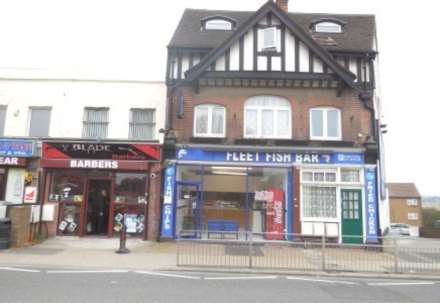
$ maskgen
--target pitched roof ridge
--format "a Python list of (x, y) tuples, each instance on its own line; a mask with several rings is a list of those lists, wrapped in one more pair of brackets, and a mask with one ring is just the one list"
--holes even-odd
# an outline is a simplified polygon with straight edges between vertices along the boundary
[(334, 15), (343, 16), (351, 16), (356, 17), (361, 16), (370, 17), (374, 17), (377, 15), (373, 14), (366, 14), (348, 13), (321, 13), (303, 12), (290, 12), (287, 14), (292, 15), (300, 15), (319, 16), (336, 16)]

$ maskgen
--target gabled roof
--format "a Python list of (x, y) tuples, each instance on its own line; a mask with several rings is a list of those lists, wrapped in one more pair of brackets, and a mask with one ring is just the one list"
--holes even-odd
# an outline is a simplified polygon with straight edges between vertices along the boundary
[(278, 7), (278, 5), (271, 1), (269, 1), (264, 5), (249, 18), (244, 22), (224, 41), (216, 48), (206, 55), (202, 61), (191, 69), (187, 71), (185, 81), (190, 82), (197, 78), (200, 75), (217, 59), (243, 35), (247, 32), (266, 15), (270, 13), (279, 18), (281, 22), (285, 24), (287, 28), (307, 46), (313, 51), (315, 55), (319, 58), (337, 75), (349, 86), (354, 87), (353, 81), (356, 76), (338, 64), (328, 52), (324, 49), (309, 35), (299, 26), (293, 21), (289, 17), (285, 12)]
[(389, 192), (389, 197), (392, 198), (419, 198), (421, 197), (419, 192), (415, 184), (413, 183), (387, 183), (387, 187)]
[[(375, 19), (374, 15), (343, 14), (323, 14), (301, 13), (289, 13), (288, 17), (298, 25), (311, 36), (330, 38), (335, 41), (335, 45), (327, 45), (323, 44), (322, 47), (330, 51), (353, 52), (374, 52), (373, 44), (375, 32)], [(232, 19), (236, 21), (236, 26), (239, 27), (247, 20), (253, 16), (256, 12), (243, 11), (211, 10), (193, 9), (186, 9), (169, 44), (169, 47), (196, 48), (202, 48), (211, 49), (217, 47), (229, 37), (234, 31), (201, 31), (201, 20), (210, 16), (224, 16)], [(315, 34), (310, 29), (310, 25), (321, 19), (335, 19), (340, 20), (345, 23), (344, 28), (344, 32), (340, 34)]]

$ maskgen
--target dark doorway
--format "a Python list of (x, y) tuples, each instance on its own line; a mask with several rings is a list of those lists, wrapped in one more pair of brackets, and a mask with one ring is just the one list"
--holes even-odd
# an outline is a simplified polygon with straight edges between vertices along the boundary
[(111, 180), (106, 180), (92, 179), (88, 182), (87, 205), (87, 222), (85, 228), (85, 230), (88, 235), (107, 235), (108, 231), (109, 221), (109, 215), (111, 196)]

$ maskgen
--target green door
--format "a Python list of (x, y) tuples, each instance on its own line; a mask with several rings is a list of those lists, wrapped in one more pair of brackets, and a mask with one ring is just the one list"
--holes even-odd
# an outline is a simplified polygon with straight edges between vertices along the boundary
[(363, 241), (362, 237), (363, 233), (362, 224), (362, 199), (361, 190), (343, 189), (341, 190), (342, 204), (342, 237), (343, 243), (362, 243)]

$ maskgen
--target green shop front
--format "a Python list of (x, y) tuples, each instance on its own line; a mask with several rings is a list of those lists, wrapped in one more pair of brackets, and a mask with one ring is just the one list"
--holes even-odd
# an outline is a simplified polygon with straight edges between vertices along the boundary
[(217, 146), (213, 147), (189, 146), (177, 148), (175, 160), (169, 162), (164, 174), (161, 237), (165, 239), (191, 238), (214, 239), (221, 237), (239, 238), (247, 232), (251, 232), (256, 236), (271, 240), (291, 240), (297, 237), (320, 237), (324, 236), (337, 242), (352, 243), (377, 242), (379, 234), (376, 166), (365, 164), (364, 151), (355, 149), (333, 150), (312, 150), (288, 148), (261, 148), (246, 146)]

